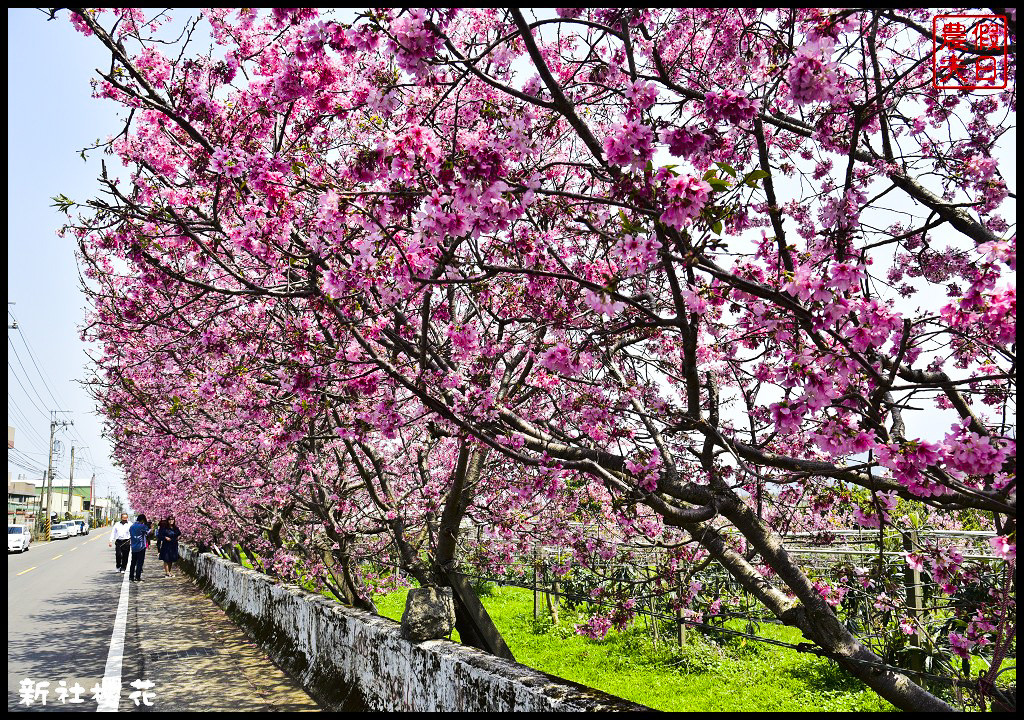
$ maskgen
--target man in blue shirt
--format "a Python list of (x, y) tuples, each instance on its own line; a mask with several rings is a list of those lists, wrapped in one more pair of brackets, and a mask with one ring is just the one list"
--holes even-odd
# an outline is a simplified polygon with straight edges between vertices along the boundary
[(148, 539), (150, 531), (149, 527), (146, 523), (146, 518), (144, 514), (140, 514), (134, 524), (130, 527), (129, 532), (131, 552), (131, 563), (129, 573), (131, 581), (141, 581), (142, 570), (148, 543)]

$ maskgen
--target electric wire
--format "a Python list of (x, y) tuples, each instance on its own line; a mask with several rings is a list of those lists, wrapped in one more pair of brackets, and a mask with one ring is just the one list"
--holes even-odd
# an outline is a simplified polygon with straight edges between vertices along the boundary
[(48, 417), (46, 411), (42, 410), (35, 402), (22, 383), (16, 372), (8, 360), (8, 366), (16, 381), (25, 393), (25, 395), (39, 413), (44, 417)]
[(41, 450), (47, 445), (47, 441), (33, 428), (32, 424), (11, 395), (9, 393), (8, 398), (9, 405), (8, 408), (10, 414), (18, 424), (15, 428), (20, 427), (21, 431), (26, 434), (24, 436), (30, 444)]
[[(68, 407), (61, 396), (59, 398), (52, 388), (55, 384), (38, 361), (30, 343), (23, 329), (19, 325), (18, 329), (18, 333), (40, 380), (56, 407)], [(71, 433), (79, 442), (84, 443), (84, 439), (79, 435), (73, 425)], [(13, 313), (9, 312), (12, 318), (14, 318)]]

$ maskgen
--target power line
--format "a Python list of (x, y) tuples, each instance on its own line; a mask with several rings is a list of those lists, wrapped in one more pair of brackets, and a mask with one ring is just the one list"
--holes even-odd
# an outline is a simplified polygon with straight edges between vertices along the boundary
[(15, 448), (16, 449), (9, 449), (8, 454), (8, 458), (14, 457), (14, 459), (27, 464), (39, 464), (40, 469), (42, 469), (41, 462), (31, 457), (22, 451)]
[(35, 430), (25, 414), (17, 404), (13, 397), (9, 393), (8, 398), (9, 408), (9, 415), (13, 416), (15, 421), (27, 435), (25, 436), (29, 444), (41, 449), (45, 446), (46, 442), (42, 436)]
[(62, 400), (57, 399), (55, 395), (47, 381), (48, 376), (45, 376), (36, 360), (35, 355), (31, 347), (23, 330), (19, 327), (19, 334), (34, 366), (47, 391), (57, 407), (67, 406)]
[(9, 391), (8, 394), (8, 398), (9, 410), (13, 410), (13, 413), (23, 422), (30, 427), (34, 425), (30, 420), (28, 414), (21, 408), (16, 399)]
[(28, 399), (40, 414), (47, 418), (47, 413), (39, 407), (25, 388), (13, 367), (12, 367), (8, 359), (8, 366), (16, 381), (23, 391)]
[[(19, 333), (25, 348), (35, 369), (47, 392), (57, 407), (68, 407), (67, 403), (57, 397), (52, 387), (55, 384), (38, 361), (24, 331), (18, 326)], [(77, 430), (73, 429), (72, 434), (79, 442), (83, 443), (86, 441), (78, 434)], [(13, 319), (14, 317), (9, 309), (9, 313)], [(17, 325), (16, 317), (15, 319), (15, 325)]]
[(30, 458), (22, 456), (17, 450), (9, 450), (8, 455), (8, 462), (13, 464), (22, 469), (35, 474), (41, 475), (46, 471), (41, 465), (35, 465), (35, 461)]
[(24, 374), (25, 378), (42, 405), (46, 406), (48, 403), (42, 396), (31, 379), (9, 335), (8, 337), (9, 346), (14, 353), (16, 359)]

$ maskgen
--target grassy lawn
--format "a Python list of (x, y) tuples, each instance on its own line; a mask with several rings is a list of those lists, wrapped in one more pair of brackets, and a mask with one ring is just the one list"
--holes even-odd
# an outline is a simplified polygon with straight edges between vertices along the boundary
[[(663, 638), (656, 651), (642, 621), (621, 633), (612, 630), (604, 641), (596, 642), (573, 633), (571, 616), (555, 627), (548, 623), (533, 623), (533, 598), (530, 590), (512, 587), (495, 587), (482, 601), (519, 663), (661, 710), (670, 711), (882, 711), (895, 709), (826, 659), (759, 643), (723, 639), (721, 645), (710, 642), (694, 631), (689, 631), (687, 645), (680, 649), (671, 637)], [(406, 594), (404, 590), (374, 599), (381, 615), (400, 621)], [(765, 624), (758, 631), (759, 635), (793, 643), (803, 640), (797, 629)]]
[[(656, 649), (642, 618), (621, 632), (612, 629), (604, 640), (596, 641), (577, 635), (572, 625), (587, 620), (562, 607), (560, 625), (552, 626), (545, 607), (538, 622), (533, 619), (533, 596), (531, 590), (488, 584), (481, 600), (519, 663), (662, 711), (894, 711), (894, 707), (830, 661), (790, 649), (723, 635), (711, 640), (694, 629), (688, 629), (686, 645), (679, 647), (673, 633), (663, 631)], [(408, 590), (404, 589), (372, 598), (381, 616), (400, 622)], [(753, 634), (792, 644), (806, 640), (796, 628), (762, 623)], [(1015, 682), (1015, 670), (1011, 668), (1000, 677), (1000, 685)], [(972, 675), (988, 666), (979, 658), (971, 657)], [(746, 631), (745, 621), (733, 620), (725, 625), (733, 630)], [(299, 584), (315, 593), (313, 584), (300, 577)], [(252, 567), (243, 554), (242, 565)], [(450, 639), (460, 642), (457, 630)], [(1016, 665), (1011, 658), (1004, 665)]]

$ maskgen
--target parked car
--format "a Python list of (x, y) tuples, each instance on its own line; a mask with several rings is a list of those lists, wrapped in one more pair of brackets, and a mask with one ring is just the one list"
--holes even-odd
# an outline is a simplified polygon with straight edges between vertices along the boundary
[(90, 531), (89, 523), (85, 520), (75, 520), (74, 523), (78, 526), (79, 532), (78, 534), (84, 535), (88, 535)]
[(76, 521), (72, 520), (68, 520), (64, 522), (69, 531), (69, 536), (76, 536), (80, 534), (80, 530), (79, 526)]
[(51, 526), (50, 535), (51, 539), (55, 540), (58, 539), (68, 539), (70, 536), (70, 531), (66, 523), (56, 523)]
[(29, 550), (31, 540), (31, 536), (28, 528), (23, 526), (9, 526), (8, 531), (8, 548), (9, 552), (16, 551), (20, 553)]

